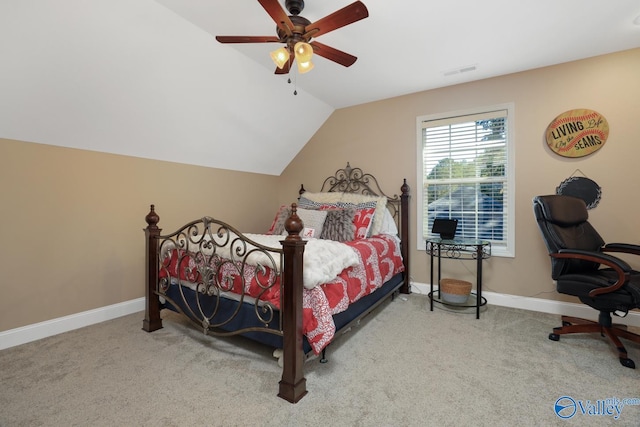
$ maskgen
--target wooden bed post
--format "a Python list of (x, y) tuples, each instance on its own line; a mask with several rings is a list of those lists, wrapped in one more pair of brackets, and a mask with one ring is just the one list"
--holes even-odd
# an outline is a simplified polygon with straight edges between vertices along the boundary
[(283, 280), (284, 285), (281, 310), (283, 333), (283, 369), (282, 378), (279, 384), (279, 391), (278, 396), (292, 403), (296, 403), (307, 394), (306, 385), (306, 379), (303, 372), (304, 355), (303, 350), (302, 308), (303, 294), (303, 255), (306, 241), (302, 240), (299, 234), (303, 227), (303, 223), (296, 213), (297, 205), (293, 202), (291, 216), (285, 221), (285, 228), (288, 234), (285, 240), (281, 241), (284, 253), (284, 271)]
[(158, 250), (158, 240), (161, 230), (157, 225), (159, 221), (159, 217), (155, 212), (153, 203), (150, 207), (150, 211), (145, 218), (148, 225), (145, 230), (146, 243), (145, 260), (146, 265), (145, 282), (145, 316), (142, 329), (148, 332), (151, 332), (162, 328), (162, 320), (160, 316), (160, 303), (158, 295), (155, 293), (158, 281), (158, 273), (159, 269), (157, 252)]
[(409, 230), (410, 226), (409, 219), (409, 201), (410, 197), (409, 193), (410, 189), (407, 183), (406, 179), (404, 179), (404, 183), (401, 187), (401, 216), (400, 220), (401, 228), (401, 252), (405, 269), (404, 274), (404, 283), (400, 289), (400, 293), (411, 294), (410, 275), (410, 268), (409, 255), (410, 251), (409, 242)]

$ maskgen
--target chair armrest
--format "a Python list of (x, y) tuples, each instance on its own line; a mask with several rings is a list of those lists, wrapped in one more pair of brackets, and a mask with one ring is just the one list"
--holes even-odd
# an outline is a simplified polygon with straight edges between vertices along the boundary
[(613, 285), (592, 290), (589, 294), (590, 298), (601, 294), (613, 292), (617, 290), (625, 284), (629, 279), (629, 274), (633, 271), (629, 264), (623, 260), (614, 256), (599, 252), (574, 249), (561, 249), (557, 252), (549, 255), (554, 258), (560, 258), (579, 259), (593, 262), (610, 267), (617, 273), (618, 279)]
[(604, 246), (601, 250), (608, 252), (616, 252), (627, 253), (631, 254), (640, 255), (640, 245), (631, 244), (625, 243), (609, 243)]

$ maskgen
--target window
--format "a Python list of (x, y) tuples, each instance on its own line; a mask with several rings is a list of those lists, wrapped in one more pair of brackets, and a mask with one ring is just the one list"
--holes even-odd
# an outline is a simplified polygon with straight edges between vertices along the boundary
[(509, 104), (477, 110), (439, 115), (418, 117), (418, 182), (423, 185), (418, 195), (418, 241), (419, 249), (424, 249), (425, 239), (431, 235), (431, 228), (435, 218), (458, 219), (456, 238), (489, 240), (492, 244), (492, 255), (514, 256), (514, 195), (515, 191), (513, 167), (513, 105)]

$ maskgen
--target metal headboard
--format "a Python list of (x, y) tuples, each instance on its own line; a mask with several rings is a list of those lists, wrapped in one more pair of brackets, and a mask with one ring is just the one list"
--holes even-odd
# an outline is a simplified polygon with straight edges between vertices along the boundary
[[(365, 173), (361, 168), (355, 168), (351, 167), (348, 161), (345, 168), (337, 170), (334, 175), (326, 178), (323, 183), (320, 192), (337, 192), (352, 193), (375, 196), (383, 196), (387, 198), (387, 205), (393, 217), (399, 225), (400, 196), (396, 194), (389, 196), (383, 192), (375, 176), (369, 173)], [(306, 190), (302, 184), (298, 194), (302, 195)]]

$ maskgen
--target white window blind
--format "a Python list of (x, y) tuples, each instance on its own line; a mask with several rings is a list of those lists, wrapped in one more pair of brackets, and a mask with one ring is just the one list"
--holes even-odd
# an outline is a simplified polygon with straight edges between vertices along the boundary
[(457, 238), (490, 240), (494, 248), (513, 246), (509, 239), (513, 234), (510, 216), (512, 200), (509, 157), (509, 109), (499, 109), (469, 114), (457, 115), (453, 117), (423, 118), (420, 122), (421, 131), (422, 175), (422, 216), (422, 239), (432, 236), (431, 227), (435, 218), (449, 218), (458, 220)]

